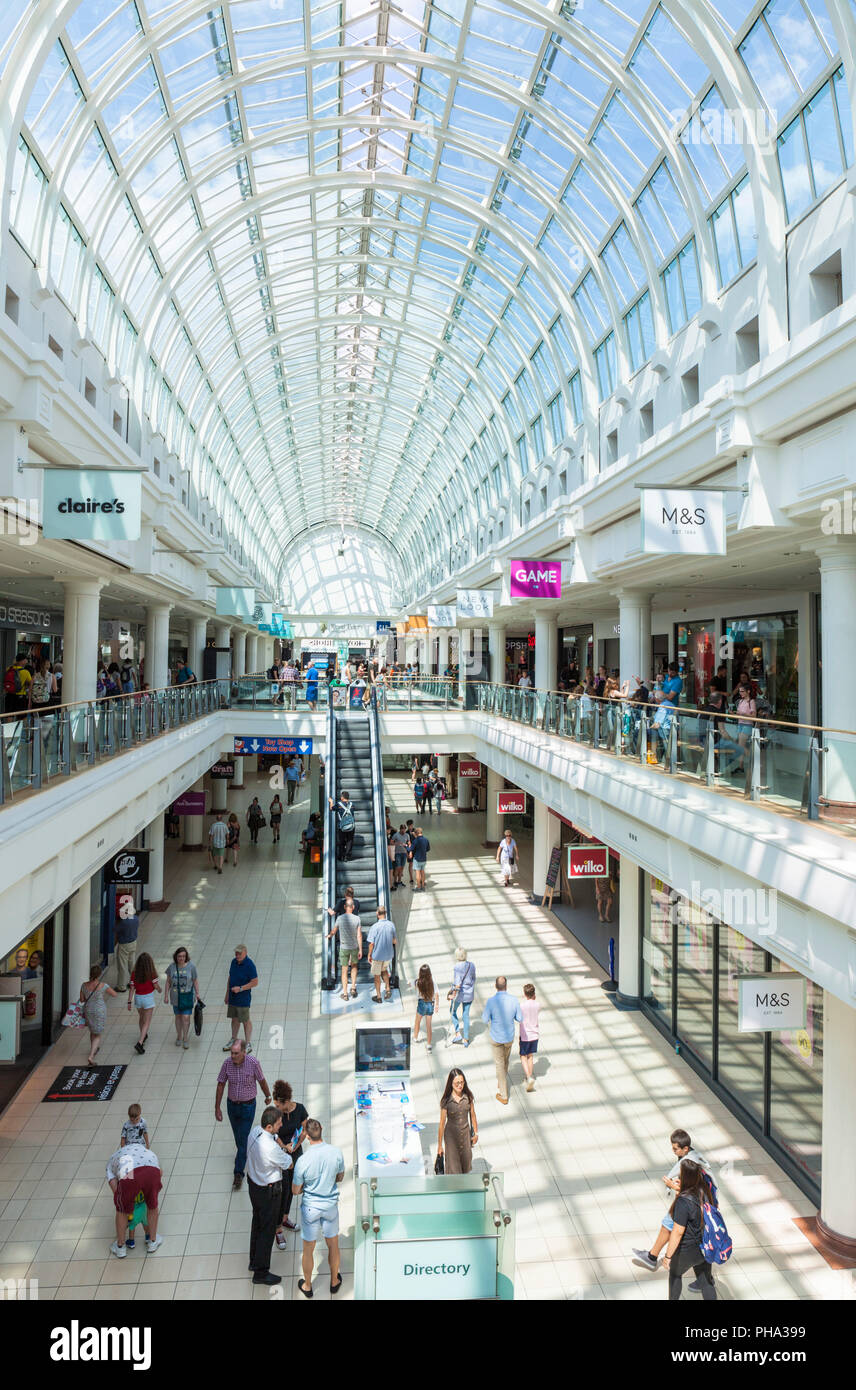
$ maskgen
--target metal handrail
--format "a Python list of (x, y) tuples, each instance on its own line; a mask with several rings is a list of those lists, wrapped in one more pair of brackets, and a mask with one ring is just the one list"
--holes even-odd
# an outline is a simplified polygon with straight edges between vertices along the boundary
[[(372, 688), (369, 715), (369, 724), (372, 773), (373, 813), (375, 836), (375, 852), (378, 906), (384, 905), (391, 921), (389, 870), (389, 858), (387, 846), (382, 764), (382, 759), (376, 691)], [(397, 951), (394, 947), (390, 978), (390, 988), (398, 988), (397, 963)]]
[(327, 744), (325, 752), (325, 797), (322, 911), (322, 991), (335, 989), (335, 954), (336, 936), (327, 940), (331, 924), (328, 908), (336, 909), (336, 859), (337, 841), (335, 808), (330, 806), (328, 798), (337, 799), (337, 785), (336, 716), (332, 702), (328, 705), (327, 718)]

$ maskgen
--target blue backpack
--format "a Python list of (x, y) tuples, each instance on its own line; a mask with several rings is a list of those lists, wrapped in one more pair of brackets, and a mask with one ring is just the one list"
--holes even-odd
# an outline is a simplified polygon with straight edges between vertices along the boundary
[(725, 1264), (730, 1258), (733, 1252), (733, 1245), (720, 1211), (715, 1204), (716, 1190), (712, 1183), (713, 1199), (702, 1203), (703, 1233), (700, 1248), (704, 1261), (711, 1264)]

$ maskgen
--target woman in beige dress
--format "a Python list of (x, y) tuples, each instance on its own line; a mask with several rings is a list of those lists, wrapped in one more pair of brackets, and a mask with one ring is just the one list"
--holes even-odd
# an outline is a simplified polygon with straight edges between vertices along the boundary
[(472, 1146), (478, 1142), (478, 1125), (474, 1104), (474, 1098), (467, 1084), (465, 1074), (459, 1069), (453, 1068), (449, 1073), (441, 1101), (437, 1153), (438, 1157), (444, 1154), (444, 1170), (446, 1174), (466, 1174), (472, 1170)]

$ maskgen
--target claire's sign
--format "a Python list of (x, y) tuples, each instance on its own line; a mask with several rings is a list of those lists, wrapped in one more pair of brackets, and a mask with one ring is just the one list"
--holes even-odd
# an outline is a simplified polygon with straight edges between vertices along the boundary
[(497, 814), (524, 814), (526, 807), (526, 792), (516, 790), (514, 791), (502, 791), (497, 793)]
[(607, 877), (609, 873), (609, 852), (607, 847), (602, 845), (568, 846), (568, 876), (570, 880), (586, 878), (600, 878)]
[(43, 535), (47, 538), (78, 540), (137, 540), (141, 533), (141, 474), (114, 470), (92, 469), (45, 469), (43, 488)]
[(562, 576), (561, 561), (527, 560), (511, 560), (510, 573), (510, 597), (547, 598), (560, 598), (562, 590)]

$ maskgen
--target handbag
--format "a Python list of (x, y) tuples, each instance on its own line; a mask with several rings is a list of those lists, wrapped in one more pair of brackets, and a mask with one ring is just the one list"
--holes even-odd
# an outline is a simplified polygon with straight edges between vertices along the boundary
[(435, 1159), (434, 1170), (435, 1175), (444, 1175), (445, 1170), (444, 1163), (444, 1158), (442, 1154), (438, 1154)]
[(206, 1007), (202, 1000), (197, 1000), (194, 1010), (193, 1018), (194, 1030), (196, 1037), (200, 1036), (202, 1032), (203, 1018), (202, 1010)]
[(267, 826), (267, 821), (266, 817), (263, 814), (258, 821), (259, 828)]
[(68, 1008), (62, 1020), (62, 1026), (67, 1027), (82, 1027), (86, 1026), (83, 1010), (83, 1006), (80, 1002), (76, 1001), (69, 1004)]

